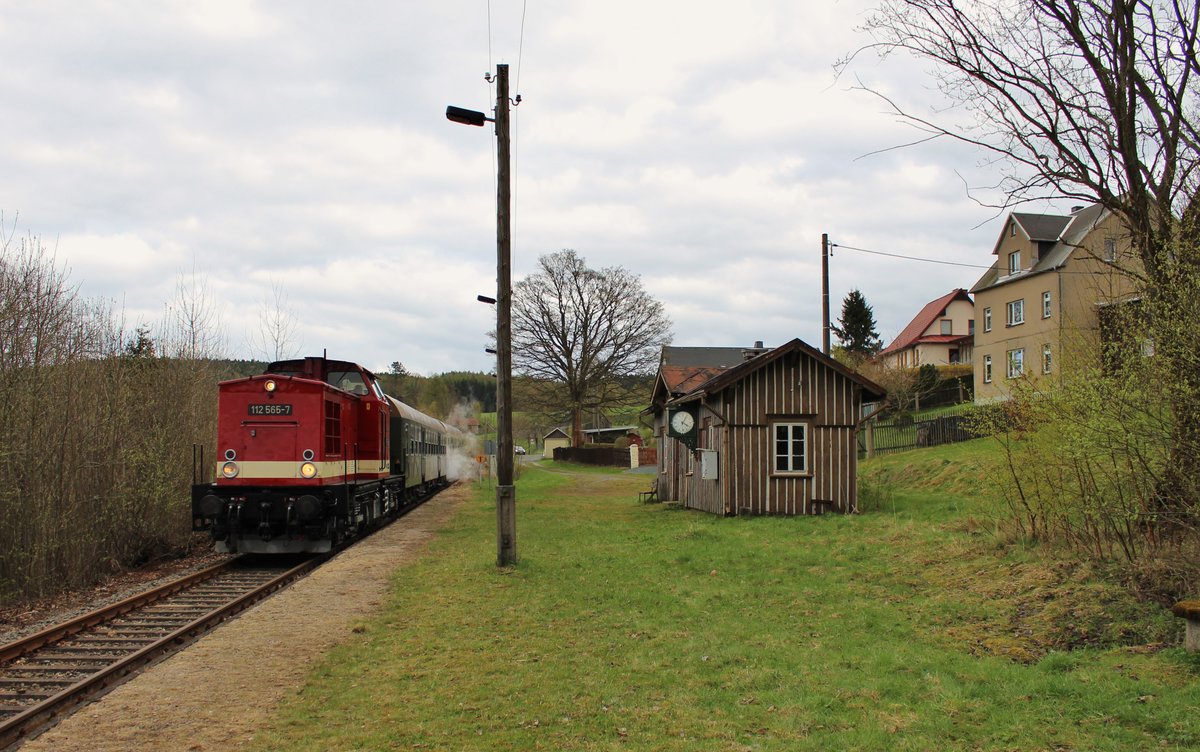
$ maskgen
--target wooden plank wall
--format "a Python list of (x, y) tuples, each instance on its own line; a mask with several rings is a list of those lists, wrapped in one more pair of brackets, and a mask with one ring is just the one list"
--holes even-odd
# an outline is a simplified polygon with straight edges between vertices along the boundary
[[(858, 411), (855, 383), (802, 352), (793, 352), (753, 373), (723, 392), (722, 408), (727, 424), (727, 446), (722, 459), (728, 503), (722, 506), (734, 513), (795, 515), (815, 513), (813, 499), (832, 503), (833, 510), (848, 511), (855, 508), (857, 450), (853, 428)], [(802, 419), (810, 422), (808, 458), (811, 472), (805, 476), (773, 476), (773, 438), (769, 429), (773, 419)], [(705, 498), (704, 509), (713, 505)]]

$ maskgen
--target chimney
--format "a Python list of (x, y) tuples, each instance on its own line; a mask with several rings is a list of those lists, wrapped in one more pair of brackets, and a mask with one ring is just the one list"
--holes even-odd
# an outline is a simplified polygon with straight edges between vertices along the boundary
[(766, 352), (763, 341), (756, 341), (753, 348), (742, 349), (743, 359), (747, 361), (765, 352)]
[(1073, 215), (1084, 209), (1085, 207), (1081, 205), (1077, 206), (1073, 206), (1070, 211), (1072, 215)]

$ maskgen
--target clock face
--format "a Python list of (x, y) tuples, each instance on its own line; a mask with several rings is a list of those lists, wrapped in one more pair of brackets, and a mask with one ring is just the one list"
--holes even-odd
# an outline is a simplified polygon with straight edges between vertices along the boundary
[(691, 414), (687, 412), (680, 411), (673, 414), (670, 421), (672, 429), (678, 434), (686, 434), (690, 433), (694, 425), (694, 419)]

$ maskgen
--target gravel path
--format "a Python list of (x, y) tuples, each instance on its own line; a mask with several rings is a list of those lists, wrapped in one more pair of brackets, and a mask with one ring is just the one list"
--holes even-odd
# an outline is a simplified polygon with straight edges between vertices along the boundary
[(283, 699), (299, 690), (309, 667), (327, 651), (350, 636), (355, 626), (379, 610), (393, 572), (419, 555), (434, 532), (443, 527), (472, 489), (460, 482), (395, 523), (349, 549), (300, 582), (260, 604), (88, 706), (21, 748), (23, 752), (88, 752), (154, 750), (177, 752), (225, 751), (243, 748)]

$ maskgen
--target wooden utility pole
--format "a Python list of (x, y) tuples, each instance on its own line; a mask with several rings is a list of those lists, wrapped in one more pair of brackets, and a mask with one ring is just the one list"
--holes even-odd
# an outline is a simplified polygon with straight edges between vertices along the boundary
[(516, 534), (516, 496), (514, 482), (514, 448), (512, 428), (512, 376), (511, 321), (512, 298), (511, 277), (510, 190), (509, 73), (507, 64), (498, 64), (496, 78), (497, 96), (495, 116), (498, 156), (497, 201), (497, 390), (497, 479), (496, 498), (497, 520), (497, 566), (513, 565), (517, 559)]
[(831, 351), (830, 332), (829, 278), (829, 242), (827, 233), (822, 233), (822, 313), (823, 317), (822, 332), (822, 352), (826, 355), (830, 355)]

